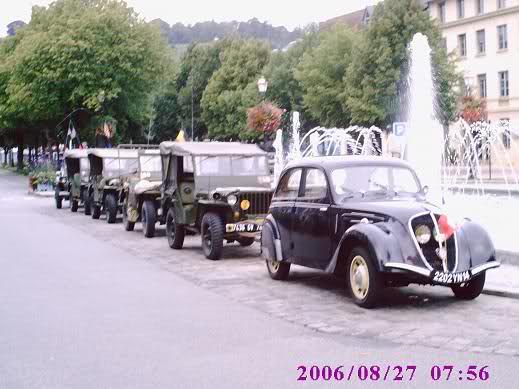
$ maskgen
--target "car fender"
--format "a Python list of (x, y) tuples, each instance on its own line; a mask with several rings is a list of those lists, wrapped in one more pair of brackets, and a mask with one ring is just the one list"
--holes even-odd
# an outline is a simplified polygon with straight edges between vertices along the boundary
[(281, 242), (279, 238), (279, 231), (276, 224), (275, 220), (272, 215), (268, 215), (263, 225), (261, 236), (261, 254), (264, 259), (269, 260), (275, 259), (278, 261), (283, 261), (283, 256), (281, 246)]
[(457, 271), (464, 271), (492, 261), (496, 261), (496, 253), (495, 248), (489, 235), (484, 228), (477, 223), (467, 220), (459, 226), (456, 232), (458, 251), (458, 264)]
[(361, 242), (368, 250), (375, 262), (374, 265), (379, 271), (385, 271), (384, 264), (388, 262), (402, 262), (404, 257), (408, 259), (409, 255), (404, 255), (404, 250), (412, 256), (416, 256), (416, 250), (410, 245), (404, 245), (402, 248), (402, 243), (409, 239), (408, 234), (399, 222), (391, 220), (387, 222), (371, 223), (359, 223), (354, 225), (346, 230), (340, 240), (336, 250), (327, 269), (328, 272), (334, 272), (338, 264), (343, 246), (352, 244), (349, 242)]

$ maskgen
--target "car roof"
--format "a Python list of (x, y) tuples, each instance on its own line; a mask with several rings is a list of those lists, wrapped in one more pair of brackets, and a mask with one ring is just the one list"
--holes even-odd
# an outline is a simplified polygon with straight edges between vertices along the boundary
[(100, 158), (138, 158), (138, 149), (128, 149), (106, 148), (95, 148), (88, 150), (88, 155), (93, 155)]
[(405, 161), (398, 158), (379, 156), (332, 156), (310, 157), (306, 157), (289, 162), (285, 168), (286, 169), (297, 167), (321, 167), (327, 170), (332, 170), (337, 168), (372, 165), (380, 165), (398, 167), (413, 168)]
[(178, 142), (169, 141), (160, 143), (160, 150), (161, 154), (172, 154), (185, 156), (188, 155), (200, 155), (215, 156), (232, 155), (241, 156), (246, 155), (250, 156), (259, 155), (267, 155), (267, 153), (262, 150), (255, 144), (244, 144), (236, 142)]
[(67, 149), (64, 153), (64, 158), (83, 158), (87, 157), (87, 149)]

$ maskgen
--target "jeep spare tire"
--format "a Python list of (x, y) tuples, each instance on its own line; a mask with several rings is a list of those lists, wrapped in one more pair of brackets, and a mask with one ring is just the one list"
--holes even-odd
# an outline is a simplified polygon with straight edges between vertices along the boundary
[(224, 232), (224, 226), (221, 218), (218, 214), (212, 213), (206, 213), (203, 217), (201, 227), (202, 247), (205, 257), (211, 260), (219, 260), (221, 257), (223, 248)]

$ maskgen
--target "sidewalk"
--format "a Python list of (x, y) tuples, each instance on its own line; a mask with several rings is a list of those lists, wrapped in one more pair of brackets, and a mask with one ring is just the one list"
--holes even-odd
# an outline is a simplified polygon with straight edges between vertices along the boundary
[(501, 296), (519, 299), (519, 266), (516, 266), (508, 264), (501, 264), (500, 268), (492, 269), (486, 272), (486, 281), (483, 293), (492, 295)]

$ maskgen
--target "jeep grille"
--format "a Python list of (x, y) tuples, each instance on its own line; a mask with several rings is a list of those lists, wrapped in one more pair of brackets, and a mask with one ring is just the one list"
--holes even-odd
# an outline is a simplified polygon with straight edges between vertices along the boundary
[(273, 193), (271, 192), (241, 192), (238, 196), (238, 205), (245, 199), (249, 201), (251, 205), (247, 211), (244, 211), (244, 214), (249, 215), (264, 215), (268, 213), (268, 211)]

